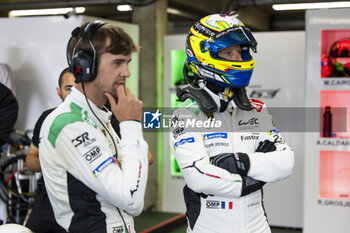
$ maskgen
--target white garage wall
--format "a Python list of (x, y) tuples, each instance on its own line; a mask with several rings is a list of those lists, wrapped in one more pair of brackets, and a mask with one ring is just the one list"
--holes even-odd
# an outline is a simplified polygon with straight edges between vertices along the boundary
[[(19, 115), (14, 129), (22, 130), (33, 129), (36, 121), (43, 111), (58, 105), (61, 100), (57, 97), (56, 90), (58, 78), (61, 71), (67, 66), (66, 55), (66, 46), (71, 34), (72, 30), (86, 21), (90, 21), (97, 18), (82, 16), (73, 16), (67, 19), (62, 16), (49, 16), (45, 17), (0, 18), (1, 37), (0, 35), (0, 63), (4, 63), (9, 65), (13, 72), (17, 99), (19, 103)], [(138, 54), (134, 53), (132, 59), (132, 63), (130, 64), (131, 78), (127, 80), (127, 84), (137, 96), (138, 90)], [(106, 22), (120, 26), (131, 35), (137, 45), (139, 40), (139, 26), (130, 24), (113, 21)], [(103, 18), (99, 20), (106, 21)]]
[[(297, 32), (267, 32), (253, 33), (258, 43), (258, 53), (253, 54), (256, 65), (250, 85), (247, 89), (248, 95), (251, 95), (254, 90), (262, 94), (261, 100), (271, 109), (271, 114), (286, 110), (284, 111), (289, 112), (294, 107), (299, 112), (305, 105), (305, 31), (299, 31)], [(281, 182), (265, 185), (264, 190), (264, 203), (270, 225), (275, 226), (284, 226), (301, 228), (303, 225), (303, 189), (304, 133), (300, 132), (286, 132), (288, 129), (292, 130), (297, 127), (298, 122), (294, 119), (293, 121), (283, 120), (283, 126), (276, 122), (277, 128), (283, 127), (285, 131), (281, 129), (281, 133), (289, 146), (291, 146), (295, 153), (295, 162), (292, 176)], [(273, 98), (265, 90), (278, 91)], [(275, 122), (278, 117), (273, 115)]]

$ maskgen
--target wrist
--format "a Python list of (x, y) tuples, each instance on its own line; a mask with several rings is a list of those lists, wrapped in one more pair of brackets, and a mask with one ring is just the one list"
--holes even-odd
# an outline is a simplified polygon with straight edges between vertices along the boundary
[(142, 138), (142, 126), (140, 122), (136, 120), (125, 120), (121, 122), (120, 123), (120, 133), (123, 140), (131, 140), (138, 139)]
[(247, 176), (248, 172), (250, 168), (250, 160), (248, 155), (244, 153), (235, 153), (234, 159), (235, 157), (238, 172), (240, 175)]

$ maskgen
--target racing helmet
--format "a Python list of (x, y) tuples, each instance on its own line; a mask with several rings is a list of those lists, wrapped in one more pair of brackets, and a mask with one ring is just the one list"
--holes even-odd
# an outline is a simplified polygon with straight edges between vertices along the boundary
[(346, 39), (339, 40), (333, 43), (333, 45), (331, 46), (329, 55), (332, 66), (333, 64), (334, 72), (338, 72), (344, 76), (349, 77), (350, 75), (350, 38), (346, 38)]
[[(250, 54), (250, 48), (254, 52), (256, 52), (257, 43), (251, 32), (237, 17), (239, 15), (223, 14), (212, 14), (201, 19), (192, 26), (186, 40), (186, 51), (187, 59), (184, 66), (189, 70), (193, 72), (194, 77), (201, 78), (208, 81), (213, 82), (224, 88), (228, 87), (239, 88), (248, 86), (251, 78), (255, 63), (253, 58)], [(218, 52), (223, 49), (234, 45), (239, 45), (241, 49), (241, 60), (228, 60), (219, 56)]]

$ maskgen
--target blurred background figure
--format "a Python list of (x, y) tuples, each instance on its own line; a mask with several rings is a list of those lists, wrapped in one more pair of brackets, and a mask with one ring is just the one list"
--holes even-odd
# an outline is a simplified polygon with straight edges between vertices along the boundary
[[(17, 100), (15, 96), (15, 89), (13, 79), (12, 72), (9, 66), (5, 64), (0, 64), (0, 144), (1, 148), (0, 151), (2, 151), (2, 147), (8, 140), (16, 122), (18, 115), (18, 104)], [(6, 213), (6, 204), (0, 199), (0, 221), (4, 220)]]
[(15, 96), (14, 95), (10, 89), (4, 85), (5, 84), (0, 83), (0, 145), (2, 145), (6, 143), (9, 136), (13, 129), (14, 125), (16, 122), (18, 114), (18, 103)]
[(0, 82), (10, 89), (15, 96), (16, 94), (14, 80), (12, 71), (10, 67), (6, 64), (0, 64)]

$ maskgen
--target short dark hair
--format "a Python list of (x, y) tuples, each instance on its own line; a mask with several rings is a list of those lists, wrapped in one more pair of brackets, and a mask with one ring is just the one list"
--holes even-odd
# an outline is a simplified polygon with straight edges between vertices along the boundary
[(68, 67), (64, 69), (63, 69), (59, 76), (58, 82), (58, 86), (60, 89), (63, 82), (63, 78), (64, 74), (68, 73), (72, 73), (70, 72), (70, 68)]
[[(128, 33), (124, 31), (121, 27), (115, 25), (109, 24), (105, 24), (98, 29), (94, 34), (91, 39), (91, 43), (92, 43), (96, 52), (96, 56), (97, 64), (99, 63), (99, 59), (102, 54), (108, 52), (114, 54), (120, 54), (127, 55), (137, 51), (138, 47), (135, 45), (133, 40)], [(68, 56), (71, 61), (74, 46), (75, 47), (79, 40), (85, 28), (89, 23), (88, 22), (81, 25), (81, 29), (79, 35), (71, 39), (68, 45)], [(93, 54), (93, 51), (89, 42), (87, 39), (82, 39), (79, 44), (75, 51), (76, 54), (80, 50), (84, 50), (89, 51)], [(106, 42), (107, 38), (110, 38), (111, 42), (109, 46), (106, 46)]]

